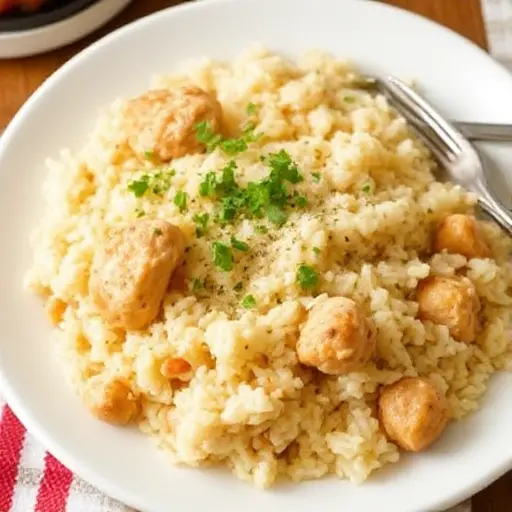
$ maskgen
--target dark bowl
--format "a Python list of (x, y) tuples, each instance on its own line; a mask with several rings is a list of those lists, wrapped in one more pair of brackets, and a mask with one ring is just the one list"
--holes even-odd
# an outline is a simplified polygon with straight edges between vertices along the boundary
[(43, 5), (37, 12), (26, 12), (16, 9), (11, 12), (0, 15), (0, 32), (13, 32), (33, 29), (57, 22), (67, 18), (81, 11), (100, 0), (50, 0)]

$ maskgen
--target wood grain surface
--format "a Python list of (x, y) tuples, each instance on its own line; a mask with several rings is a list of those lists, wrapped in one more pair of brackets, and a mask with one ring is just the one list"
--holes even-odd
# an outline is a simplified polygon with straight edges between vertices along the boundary
[[(4, 128), (22, 104), (42, 82), (69, 58), (96, 39), (118, 27), (145, 15), (182, 2), (175, 0), (136, 0), (115, 19), (86, 39), (62, 49), (44, 55), (20, 59), (0, 61), (0, 131)], [(482, 16), (480, 0), (383, 0), (389, 3), (420, 14), (451, 28), (485, 48), (487, 44), (485, 29)], [(512, 473), (511, 472), (473, 498), (473, 512), (512, 512)]]

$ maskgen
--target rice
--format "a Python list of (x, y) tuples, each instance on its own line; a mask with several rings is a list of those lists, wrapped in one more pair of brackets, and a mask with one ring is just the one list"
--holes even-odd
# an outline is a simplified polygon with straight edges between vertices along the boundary
[[(55, 327), (53, 337), (68, 379), (82, 396), (90, 379), (119, 377), (125, 379), (143, 406), (139, 429), (155, 438), (173, 462), (193, 466), (220, 464), (228, 466), (238, 477), (265, 489), (283, 477), (298, 482), (332, 473), (356, 483), (363, 482), (374, 470), (399, 460), (399, 448), (385, 437), (375, 413), (378, 388), (405, 376), (428, 376), (447, 396), (452, 416), (458, 420), (477, 408), (492, 373), (512, 366), (512, 353), (509, 338), (512, 273), (509, 257), (512, 243), (491, 223), (481, 223), (495, 259), (471, 259), (451, 254), (430, 254), (430, 236), (437, 223), (452, 212), (473, 212), (477, 199), (459, 186), (435, 181), (435, 162), (383, 98), (349, 88), (358, 71), (350, 65), (320, 52), (310, 52), (294, 62), (259, 47), (228, 63), (203, 59), (179, 75), (155, 77), (151, 88), (168, 88), (191, 83), (216, 94), (223, 107), (226, 131), (234, 134), (245, 119), (249, 102), (259, 106), (254, 121), (263, 137), (235, 159), (240, 183), (261, 179), (266, 169), (259, 155), (286, 149), (305, 179), (294, 188), (308, 199), (308, 207), (294, 209), (285, 225), (262, 234), (255, 222), (246, 220), (211, 229), (201, 238), (196, 237), (193, 216), (211, 210), (211, 204), (197, 192), (206, 172), (226, 166), (231, 159), (219, 151), (185, 156), (171, 162), (176, 173), (170, 188), (162, 197), (136, 197), (127, 189), (130, 182), (152, 167), (140, 161), (123, 145), (122, 99), (106, 109), (80, 151), (63, 150), (58, 159), (48, 161), (48, 175), (43, 191), (48, 207), (33, 240), (35, 261), (27, 276), (28, 289), (43, 296)], [(96, 312), (87, 289), (91, 262), (109, 227), (144, 216), (164, 219), (180, 227), (187, 239), (186, 270), (187, 292), (168, 292), (160, 318), (145, 330), (124, 332), (110, 327)], [(377, 326), (377, 359), (359, 371), (337, 377), (324, 375), (299, 364), (294, 346), (307, 309), (328, 296), (347, 295), (362, 304)], [(414, 292), (420, 280), (430, 275), (452, 275), (464, 272), (474, 283), (481, 299), (484, 327), (475, 344), (453, 340), (446, 327), (418, 320)], [(223, 272), (212, 264), (209, 247), (215, 240), (229, 240), (232, 235), (248, 242), (250, 253), (240, 255), (233, 271)], [(189, 384), (177, 387), (161, 372), (162, 362), (171, 356), (185, 358), (194, 370)], [(321, 282), (315, 293), (303, 291), (296, 281), (297, 268), (304, 263), (318, 270)], [(182, 213), (172, 200), (179, 189), (189, 195), (188, 209)], [(206, 279), (210, 285), (198, 294), (190, 289), (193, 281)], [(241, 305), (242, 297), (252, 294), (257, 306), (247, 311)]]

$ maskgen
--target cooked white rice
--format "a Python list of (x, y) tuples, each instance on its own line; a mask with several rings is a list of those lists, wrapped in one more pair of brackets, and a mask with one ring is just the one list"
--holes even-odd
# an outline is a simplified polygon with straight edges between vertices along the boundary
[[(435, 181), (433, 160), (383, 98), (347, 88), (357, 73), (351, 65), (313, 51), (295, 63), (258, 47), (230, 63), (202, 60), (181, 76), (160, 76), (151, 83), (154, 89), (192, 83), (216, 94), (222, 105), (228, 130), (234, 133), (246, 117), (246, 106), (251, 102), (259, 106), (255, 130), (265, 135), (236, 159), (241, 183), (261, 178), (266, 171), (259, 155), (284, 149), (293, 157), (305, 179), (295, 188), (309, 199), (309, 207), (293, 212), (285, 226), (260, 234), (249, 220), (210, 230), (204, 238), (196, 239), (193, 214), (212, 210), (208, 200), (198, 195), (198, 185), (209, 170), (222, 168), (230, 159), (220, 152), (187, 156), (171, 162), (176, 174), (165, 196), (136, 198), (126, 186), (142, 172), (141, 163), (122, 145), (121, 99), (105, 111), (82, 149), (62, 152), (59, 158), (48, 162), (49, 173), (43, 191), (48, 207), (34, 239), (34, 263), (26, 279), (31, 290), (43, 296), (57, 324), (53, 337), (67, 375), (80, 395), (90, 378), (124, 377), (142, 402), (141, 430), (154, 437), (175, 462), (190, 465), (226, 464), (240, 478), (266, 488), (283, 476), (298, 482), (332, 473), (360, 484), (374, 470), (399, 459), (398, 447), (386, 439), (374, 410), (378, 386), (391, 383), (404, 375), (431, 378), (447, 396), (455, 420), (476, 409), (491, 375), (512, 363), (512, 353), (508, 335), (512, 266), (508, 263), (511, 243), (494, 224), (482, 224), (495, 258), (466, 260), (463, 256), (429, 253), (431, 229), (449, 213), (472, 211), (476, 198), (458, 186)], [(163, 315), (145, 331), (125, 332), (110, 328), (95, 311), (87, 289), (92, 258), (108, 227), (135, 219), (141, 213), (177, 224), (187, 237), (186, 280), (207, 278), (211, 285), (206, 293), (169, 293), (164, 302)], [(362, 304), (377, 326), (378, 359), (360, 371), (339, 377), (322, 375), (299, 364), (294, 346), (307, 308), (328, 296), (348, 295)], [(451, 275), (462, 270), (474, 282), (481, 300), (484, 327), (475, 344), (454, 341), (446, 327), (418, 321), (414, 292), (419, 280), (430, 275)], [(228, 239), (233, 234), (249, 243), (251, 252), (240, 256), (233, 272), (222, 272), (211, 263), (210, 246), (213, 241)], [(160, 370), (163, 359), (180, 356), (191, 363), (195, 373), (189, 385), (176, 390)], [(301, 264), (313, 265), (320, 273), (320, 288), (314, 297), (296, 285), (296, 269)], [(188, 211), (181, 213), (172, 200), (178, 189), (189, 193)], [(241, 296), (253, 294), (257, 306), (248, 312), (240, 306)], [(242, 281), (242, 295), (233, 289)]]

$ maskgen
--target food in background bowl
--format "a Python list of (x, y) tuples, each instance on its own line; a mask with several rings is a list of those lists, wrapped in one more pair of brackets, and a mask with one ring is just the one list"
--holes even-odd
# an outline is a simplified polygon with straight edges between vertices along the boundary
[(10, 12), (14, 10), (19, 9), (25, 12), (32, 12), (36, 11), (45, 4), (50, 3), (51, 0), (0, 0), (0, 15), (6, 13)]
[(373, 471), (400, 458), (400, 450), (425, 450), (441, 436), (447, 424), (476, 410), (490, 375), (512, 363), (509, 331), (512, 242), (493, 224), (474, 219), (475, 196), (457, 185), (436, 181), (434, 160), (382, 97), (352, 89), (358, 71), (320, 52), (310, 52), (297, 62), (257, 49), (230, 63), (206, 61), (181, 76), (161, 76), (140, 97), (117, 101), (107, 109), (81, 151), (63, 151), (59, 159), (49, 162), (49, 175), (43, 190), (49, 207), (34, 238), (34, 264), (27, 277), (30, 289), (44, 297), (65, 372), (90, 411), (102, 420), (121, 425), (136, 423), (179, 463), (194, 466), (224, 463), (240, 478), (266, 488), (283, 476), (297, 482), (331, 473), (361, 483)]

